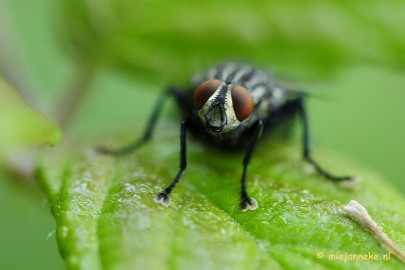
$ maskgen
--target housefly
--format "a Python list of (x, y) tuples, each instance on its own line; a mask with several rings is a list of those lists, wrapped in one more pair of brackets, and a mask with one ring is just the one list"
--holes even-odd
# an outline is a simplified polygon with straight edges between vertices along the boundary
[(225, 148), (245, 151), (241, 180), (240, 211), (255, 210), (258, 206), (257, 201), (248, 195), (246, 184), (248, 167), (254, 149), (263, 131), (271, 129), (297, 114), (302, 123), (303, 158), (313, 166), (319, 174), (332, 181), (345, 181), (353, 179), (347, 176), (336, 176), (323, 169), (312, 157), (311, 153), (308, 118), (304, 104), (306, 96), (303, 92), (291, 90), (278, 84), (270, 73), (248, 64), (229, 62), (224, 62), (213, 67), (206, 72), (195, 76), (190, 87), (184, 89), (176, 87), (169, 87), (158, 100), (148, 122), (146, 130), (142, 137), (129, 145), (115, 150), (104, 148), (97, 149), (101, 153), (115, 155), (126, 155), (148, 141), (151, 137), (159, 115), (166, 99), (172, 95), (183, 114), (181, 122), (180, 141), (180, 168), (171, 183), (154, 197), (155, 202), (167, 207), (171, 203), (169, 195), (179, 181), (187, 167), (186, 146), (186, 135), (188, 131), (205, 142), (221, 149)]

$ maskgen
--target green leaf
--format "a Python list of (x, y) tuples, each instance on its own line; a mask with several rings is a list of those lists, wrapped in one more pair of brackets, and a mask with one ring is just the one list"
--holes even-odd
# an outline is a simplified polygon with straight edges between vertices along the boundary
[[(116, 158), (94, 154), (92, 145), (77, 147), (85, 151), (57, 149), (45, 155), (39, 168), (40, 179), (51, 201), (52, 210), (57, 222), (57, 234), (61, 252), (69, 269), (309, 269), (398, 269), (404, 265), (393, 256), (388, 260), (382, 260), (389, 253), (377, 243), (373, 237), (345, 214), (342, 207), (353, 199), (362, 203), (387, 234), (401, 246), (405, 247), (405, 200), (379, 176), (331, 153), (316, 151), (316, 158), (330, 170), (362, 176), (363, 181), (352, 187), (330, 182), (312, 172), (299, 156), (300, 148), (283, 141), (269, 142), (263, 141), (258, 147), (249, 169), (248, 191), (260, 203), (257, 210), (244, 213), (239, 212), (239, 184), (242, 154), (229, 154), (207, 149), (190, 138), (188, 152), (189, 166), (183, 178), (172, 194), (172, 204), (167, 208), (154, 203), (152, 197), (170, 182), (178, 167), (178, 123), (166, 122), (158, 130), (156, 138), (129, 156)], [(378, 255), (378, 260), (354, 260), (345, 262), (336, 258), (336, 254), (369, 254)]]
[(175, 76), (186, 76), (203, 66), (210, 65), (219, 59), (236, 59), (247, 60), (264, 65), (272, 65), (289, 74), (300, 72), (306, 74), (316, 75), (328, 73), (346, 63), (371, 63), (404, 69), (405, 37), (402, 27), (405, 23), (405, 6), (403, 2), (394, 0), (380, 1), (330, 1), (326, 2), (309, 0), (297, 1), (269, 1), (265, 0), (245, 1), (191, 1), (180, 0), (175, 2), (159, 1), (147, 1), (105, 0), (94, 2), (75, 0), (62, 1), (60, 11), (62, 20), (60, 25), (63, 36), (78, 59), (99, 64), (109, 63), (119, 67), (149, 74), (165, 76), (171, 79)]
[(1, 110), (0, 119), (0, 158), (3, 155), (12, 153), (16, 151), (47, 144), (55, 144), (59, 142), (61, 137), (61, 134), (57, 126), (47, 119), (42, 115), (31, 108), (25, 103), (21, 97), (13, 88), (0, 78), (0, 106)]

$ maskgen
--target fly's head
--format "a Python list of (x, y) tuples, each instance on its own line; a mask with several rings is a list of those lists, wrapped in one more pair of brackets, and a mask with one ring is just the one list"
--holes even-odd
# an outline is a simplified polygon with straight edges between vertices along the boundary
[(227, 83), (216, 79), (212, 79), (204, 82), (196, 88), (194, 95), (194, 102), (195, 106), (198, 111), (199, 116), (207, 131), (213, 134), (217, 134), (229, 132), (236, 128), (251, 115), (254, 109), (254, 105), (253, 98), (247, 89), (240, 85)]

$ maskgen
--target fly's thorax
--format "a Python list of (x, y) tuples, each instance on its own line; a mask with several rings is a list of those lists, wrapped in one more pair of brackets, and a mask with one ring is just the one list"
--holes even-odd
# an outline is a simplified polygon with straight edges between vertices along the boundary
[(285, 103), (287, 98), (287, 94), (285, 89), (281, 87), (272, 85), (267, 85), (265, 89), (263, 86), (263, 91), (259, 91), (262, 89), (258, 89), (258, 91), (254, 91), (252, 94), (255, 100), (256, 107), (255, 112), (257, 114), (258, 118), (263, 119), (268, 117), (271, 112), (276, 110)]

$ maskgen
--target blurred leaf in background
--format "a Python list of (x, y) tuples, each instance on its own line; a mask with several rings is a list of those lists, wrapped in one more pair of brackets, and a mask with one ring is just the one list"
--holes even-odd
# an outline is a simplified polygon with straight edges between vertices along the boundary
[[(45, 146), (54, 145), (60, 141), (61, 133), (57, 126), (38, 112), (29, 107), (23, 100), (18, 92), (0, 77), (0, 168), (0, 211), (2, 218), (0, 225), (0, 269), (23, 269), (28, 267), (35, 269), (52, 268), (61, 264), (57, 259), (55, 241), (47, 241), (47, 237), (53, 230), (52, 222), (41, 207), (38, 187), (30, 182), (35, 165), (37, 156), (36, 151)], [(44, 261), (41, 255), (45, 251), (54, 257)]]
[(0, 76), (0, 106), (1, 110), (0, 121), (0, 159), (4, 159), (7, 154), (11, 155), (16, 152), (21, 151), (34, 146), (53, 145), (57, 144), (61, 139), (61, 135), (57, 126), (52, 123), (39, 113), (28, 107), (17, 92), (9, 85), (4, 82)]
[[(78, 114), (75, 124), (81, 126), (75, 131), (82, 132), (85, 125), (95, 133), (101, 126), (105, 131), (110, 125), (110, 130), (117, 126), (136, 125), (128, 120), (122, 121), (125, 109), (130, 119), (148, 112), (152, 104), (152, 95), (146, 89), (162, 90), (168, 83), (186, 83), (193, 74), (223, 59), (245, 60), (271, 69), (283, 79), (295, 78), (291, 81), (294, 87), (308, 89), (315, 97), (310, 100), (310, 113), (316, 141), (341, 152), (345, 152), (382, 172), (405, 193), (405, 167), (401, 165), (405, 157), (405, 121), (403, 117), (405, 109), (401, 101), (405, 99), (405, 80), (403, 75), (405, 62), (405, 34), (401, 27), (405, 24), (405, 4), (401, 1), (334, 1), (326, 3), (314, 0), (300, 1), (256, 1), (242, 2), (226, 1), (206, 2), (196, 1), (192, 2), (128, 1), (93, 1), (61, 1), (62, 16), (57, 32), (63, 45), (71, 54), (80, 67), (113, 67), (127, 72), (135, 83), (131, 90), (142, 94), (126, 93), (128, 98), (101, 104), (103, 93), (102, 86), (110, 81), (106, 80), (94, 87), (98, 91), (92, 94), (84, 110)], [(97, 119), (97, 115), (115, 114), (122, 116), (121, 121)], [(121, 95), (129, 87), (116, 87), (115, 95)], [(67, 121), (70, 117), (69, 111), (61, 117)], [(137, 86), (141, 81), (153, 86)], [(77, 87), (78, 96), (84, 91)], [(105, 109), (102, 114), (98, 113), (101, 107)], [(139, 100), (146, 101), (142, 107)], [(112, 84), (109, 91), (114, 92)]]
[(341, 1), (323, 2), (318, 0), (306, 1), (252, 1), (248, 2), (222, 1), (213, 2), (201, 1), (186, 2), (110, 0), (93, 1), (79, 0), (59, 1), (37, 0), (31, 6), (20, 0), (0, 0), (0, 61), (2, 73), (22, 94), (31, 106), (58, 120), (73, 138), (89, 139), (109, 131), (113, 139), (117, 133), (135, 133), (145, 121), (158, 91), (169, 83), (185, 84), (190, 76), (220, 60), (227, 59), (245, 60), (271, 69), (287, 78), (294, 78), (293, 83), (311, 90), (315, 96), (309, 103), (315, 145), (324, 145), (358, 159), (383, 174), (405, 193), (404, 168), (402, 162), (405, 158), (405, 127), (404, 118), (405, 80), (403, 75), (405, 59), (405, 34), (402, 29), (405, 24), (405, 4), (401, 1)]
[(324, 2), (311, 0), (301, 1), (212, 1), (208, 2), (196, 1), (182, 1), (172, 2), (150, 1), (105, 0), (97, 2), (75, 0), (63, 2), (63, 13), (68, 22), (63, 24), (61, 33), (77, 58), (82, 60), (113, 64), (139, 72), (148, 71), (153, 75), (183, 77), (220, 59), (241, 59), (276, 68), (291, 75), (298, 72), (318, 78), (349, 64), (372, 64), (400, 70), (405, 68), (405, 36), (401, 27), (405, 22), (403, 14), (404, 4), (400, 1), (373, 2), (363, 1), (334, 1)]
[[(52, 221), (41, 206), (38, 187), (29, 182), (31, 174), (36, 162), (36, 150), (47, 145), (53, 145), (59, 142), (61, 134), (57, 126), (51, 122), (45, 117), (28, 106), (17, 92), (0, 77), (0, 168), (0, 211), (1, 215), (0, 230), (0, 269), (22, 269), (29, 267), (36, 269), (52, 268), (58, 265), (56, 247), (54, 239), (47, 241), (47, 236), (55, 229)], [(45, 251), (53, 257), (44, 261), (41, 255)], [(14, 173), (13, 177), (5, 172)]]
[[(40, 112), (50, 100), (44, 93), (49, 93), (50, 82), (57, 78), (57, 74), (47, 74), (39, 72), (45, 65), (45, 70), (49, 70), (49, 58), (44, 54), (37, 52), (50, 47), (46, 41), (51, 39), (48, 32), (44, 31), (50, 24), (50, 13), (40, 13), (45, 11), (44, 2), (37, 1), (36, 5), (29, 5), (22, 1), (0, 1), (0, 142), (0, 269), (63, 269), (63, 264), (59, 256), (55, 233), (55, 222), (49, 215), (49, 205), (45, 203), (45, 197), (38, 187), (32, 180), (32, 174), (36, 164), (37, 151), (45, 146), (58, 143), (61, 134), (57, 126), (49, 120), (51, 115), (44, 116)], [(32, 61), (34, 57), (38, 57), (38, 61)], [(40, 47), (36, 41), (43, 42)]]

